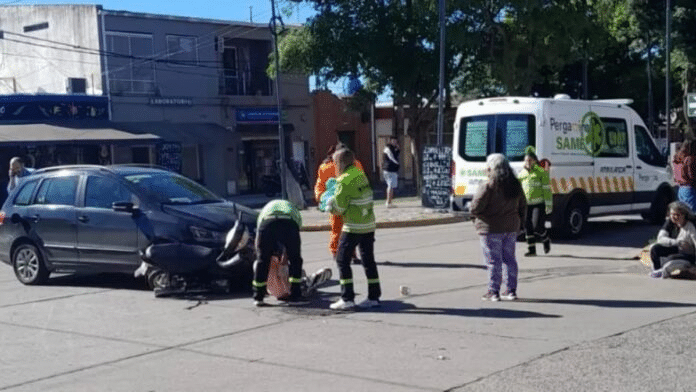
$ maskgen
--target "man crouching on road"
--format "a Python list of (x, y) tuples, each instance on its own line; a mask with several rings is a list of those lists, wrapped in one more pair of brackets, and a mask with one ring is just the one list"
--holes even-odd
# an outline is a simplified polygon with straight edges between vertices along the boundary
[(281, 244), (285, 249), (289, 264), (289, 280), (291, 284), (290, 296), (277, 298), (290, 304), (308, 303), (302, 295), (302, 266), (300, 228), (302, 224), (301, 214), (297, 207), (287, 200), (272, 200), (265, 205), (259, 214), (257, 221), (257, 230), (255, 243), (257, 258), (254, 267), (254, 279), (252, 283), (254, 294), (254, 305), (259, 306), (265, 306), (264, 299), (267, 293), (267, 282), (271, 257)]
[(355, 307), (354, 298), (355, 296), (352, 277), (351, 260), (358, 244), (368, 284), (368, 298), (362, 302), (358, 306), (362, 308), (372, 308), (380, 306), (381, 291), (376, 262), (374, 258), (374, 247), (376, 223), (373, 208), (373, 193), (368, 180), (363, 172), (354, 165), (355, 159), (353, 152), (347, 149), (342, 149), (335, 152), (333, 156), (338, 176), (334, 197), (327, 204), (330, 213), (343, 216), (343, 228), (339, 241), (336, 259), (339, 271), (341, 290), (341, 299), (331, 304), (330, 308), (336, 310), (347, 310)]

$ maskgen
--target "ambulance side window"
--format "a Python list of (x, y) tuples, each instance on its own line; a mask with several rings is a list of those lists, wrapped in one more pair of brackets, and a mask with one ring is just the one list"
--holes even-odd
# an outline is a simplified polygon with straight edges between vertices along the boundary
[(624, 119), (610, 118), (601, 118), (605, 129), (605, 139), (601, 150), (598, 156), (601, 157), (619, 157), (624, 158), (629, 156), (628, 145), (628, 136), (627, 125)]
[(641, 126), (635, 126), (636, 146), (637, 158), (646, 163), (653, 166), (664, 167), (667, 165), (667, 160), (659, 151), (653, 142), (645, 128)]

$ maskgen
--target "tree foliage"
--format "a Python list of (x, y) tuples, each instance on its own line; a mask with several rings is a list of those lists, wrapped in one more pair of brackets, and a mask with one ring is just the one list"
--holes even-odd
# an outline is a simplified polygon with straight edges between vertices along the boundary
[[(494, 95), (531, 95), (550, 96), (559, 92), (586, 98), (634, 98), (637, 110), (645, 117), (648, 112), (648, 89), (650, 85), (655, 97), (664, 97), (663, 83), (649, 83), (664, 77), (665, 2), (650, 0), (446, 0), (446, 77), (448, 93), (453, 90), (466, 99)], [(433, 117), (424, 114), (437, 99), (439, 52), (438, 0), (301, 0), (314, 6), (317, 13), (301, 28), (288, 30), (282, 37), (279, 48), (281, 68), (315, 75), (324, 80), (333, 81), (346, 76), (359, 76), (364, 80), (368, 94), (357, 94), (363, 100), (391, 87), (395, 104), (403, 106), (411, 125), (409, 132), (416, 142), (418, 151)], [(673, 0), (672, 74), (676, 82), (674, 106), (682, 106), (680, 94), (693, 90), (696, 83), (696, 34), (692, 31), (696, 23), (696, 0)]]

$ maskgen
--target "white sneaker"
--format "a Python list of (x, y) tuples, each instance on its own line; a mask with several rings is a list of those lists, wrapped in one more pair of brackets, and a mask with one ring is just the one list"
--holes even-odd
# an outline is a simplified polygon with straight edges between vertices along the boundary
[(381, 306), (379, 300), (375, 300), (365, 299), (365, 300), (361, 302), (357, 305), (358, 307), (363, 309), (376, 308)]
[(344, 301), (343, 299), (339, 299), (339, 300), (335, 302), (330, 305), (330, 308), (334, 310), (349, 310), (355, 308), (355, 303), (352, 301)]

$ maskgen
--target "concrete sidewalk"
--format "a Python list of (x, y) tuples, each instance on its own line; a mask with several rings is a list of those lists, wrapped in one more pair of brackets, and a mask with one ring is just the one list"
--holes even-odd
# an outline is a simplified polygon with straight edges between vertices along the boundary
[[(378, 228), (388, 228), (422, 226), (461, 222), (465, 220), (463, 216), (455, 214), (446, 210), (437, 210), (423, 207), (420, 198), (416, 197), (404, 197), (400, 198), (395, 198), (393, 202), (393, 207), (387, 208), (383, 200), (375, 200), (374, 211)], [(326, 231), (330, 230), (329, 223), (329, 215), (318, 210), (316, 206), (312, 206), (302, 211), (303, 224), (302, 231)]]
[[(464, 217), (448, 211), (437, 210), (423, 207), (420, 198), (411, 194), (393, 198), (393, 208), (386, 208), (384, 198), (375, 198), (374, 210), (378, 228), (388, 228), (422, 226), (440, 224), (453, 223), (465, 221)], [(318, 210), (316, 206), (310, 206), (302, 210), (303, 224), (302, 231), (329, 231), (329, 215)], [(242, 195), (229, 197), (228, 200), (259, 210), (269, 201), (275, 198), (257, 194), (255, 195)]]

